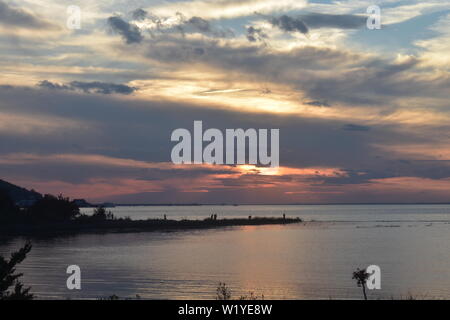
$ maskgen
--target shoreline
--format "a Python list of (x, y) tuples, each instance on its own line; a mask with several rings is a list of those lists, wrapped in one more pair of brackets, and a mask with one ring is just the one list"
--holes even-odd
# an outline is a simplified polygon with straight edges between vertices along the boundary
[(122, 219), (96, 222), (78, 221), (55, 223), (29, 224), (15, 224), (0, 226), (0, 235), (5, 236), (28, 236), (72, 234), (89, 233), (122, 233), (145, 232), (170, 231), (177, 231), (201, 229), (208, 229), (229, 227), (246, 226), (279, 225), (302, 223), (303, 219), (298, 218), (253, 217), (252, 219), (246, 219), (242, 218), (234, 219), (220, 219), (214, 220), (210, 219), (198, 220), (169, 220), (159, 219), (137, 220), (128, 220)]

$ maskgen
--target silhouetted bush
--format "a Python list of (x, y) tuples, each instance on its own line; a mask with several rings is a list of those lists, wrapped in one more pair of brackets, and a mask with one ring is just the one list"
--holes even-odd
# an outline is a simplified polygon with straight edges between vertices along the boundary
[(24, 274), (20, 273), (16, 273), (16, 266), (22, 262), (30, 251), (32, 247), (31, 243), (27, 242), (24, 247), (17, 252), (12, 253), (10, 259), (6, 260), (4, 257), (0, 256), (0, 300), (29, 300), (33, 299), (33, 295), (29, 293), (30, 289), (29, 287), (24, 289), (23, 285), (18, 279)]
[(225, 283), (219, 283), (219, 285), (216, 290), (216, 300), (231, 300), (231, 291), (227, 286)]
[(117, 219), (111, 211), (107, 211), (104, 206), (100, 206), (96, 208), (95, 207), (93, 214), (91, 215), (82, 214), (77, 217), (76, 220), (85, 223), (99, 222), (110, 221), (119, 221), (126, 220), (121, 218)]
[[(215, 299), (218, 300), (232, 300), (232, 293), (230, 288), (224, 283), (219, 283), (219, 285), (216, 290), (216, 295)], [(243, 295), (238, 298), (238, 300), (249, 300), (253, 301), (258, 300), (264, 300), (264, 295), (259, 296), (254, 294), (255, 293), (250, 291), (248, 295)]]
[(247, 295), (240, 296), (238, 300), (248, 300), (253, 301), (260, 300), (264, 300), (264, 294), (263, 294), (260, 296), (254, 294), (254, 292), (249, 292), (249, 294)]
[(90, 220), (98, 221), (115, 220), (115, 218), (112, 212), (110, 211), (106, 211), (106, 209), (102, 206), (100, 206), (95, 209), (93, 214), (90, 218)]
[(76, 219), (80, 214), (79, 207), (73, 202), (68, 198), (66, 198), (61, 195), (57, 197), (50, 195), (46, 195), (41, 199), (39, 200), (28, 209), (29, 217), (32, 221), (39, 222), (55, 222), (68, 221)]

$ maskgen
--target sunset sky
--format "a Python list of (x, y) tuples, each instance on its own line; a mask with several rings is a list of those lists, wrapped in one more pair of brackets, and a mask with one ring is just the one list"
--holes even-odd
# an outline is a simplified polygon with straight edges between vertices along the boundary
[[(0, 0), (0, 179), (43, 193), (63, 194), (72, 198), (129, 203), (305, 203), (450, 202), (450, 0), (327, 1), (323, 0), (197, 0), (189, 1), (129, 0), (72, 0)], [(171, 132), (178, 128), (192, 129), (194, 120), (201, 120), (205, 129), (252, 128), (280, 128), (280, 169), (251, 166), (173, 165), (170, 156), (174, 143), (170, 141)], [(368, 30), (366, 9), (373, 4), (381, 7), (382, 30)], [(66, 23), (70, 4), (81, 7), (81, 29), (69, 29)]]

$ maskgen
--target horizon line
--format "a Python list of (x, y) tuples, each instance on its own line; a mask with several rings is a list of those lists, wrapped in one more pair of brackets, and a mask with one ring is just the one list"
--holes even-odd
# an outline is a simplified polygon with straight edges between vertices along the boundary
[(256, 206), (260, 205), (263, 206), (267, 206), (274, 205), (272, 206), (290, 205), (294, 206), (295, 205), (450, 205), (450, 202), (384, 202), (350, 203), (286, 203), (247, 203), (243, 204), (235, 203), (236, 204), (230, 203), (117, 203), (105, 201), (105, 202), (95, 204), (91, 203), (90, 204), (99, 206), (97, 205), (107, 204), (117, 206)]

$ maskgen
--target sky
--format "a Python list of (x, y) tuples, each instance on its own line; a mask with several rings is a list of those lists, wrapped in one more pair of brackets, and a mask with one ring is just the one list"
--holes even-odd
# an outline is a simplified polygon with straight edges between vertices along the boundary
[[(450, 1), (386, 0), (382, 1), (228, 0), (157, 1), (81, 0), (0, 0), (0, 178), (41, 193), (62, 194), (95, 202), (110, 201), (121, 203), (228, 203), (251, 204), (306, 203), (383, 203), (450, 202)], [(280, 167), (275, 169), (252, 165), (172, 164), (170, 135), (177, 127), (192, 130), (194, 120), (202, 120), (204, 128), (280, 129)], [(381, 8), (381, 29), (369, 29), (367, 8), (374, 4)], [(70, 5), (80, 8), (80, 26), (76, 28), (77, 17)]]

